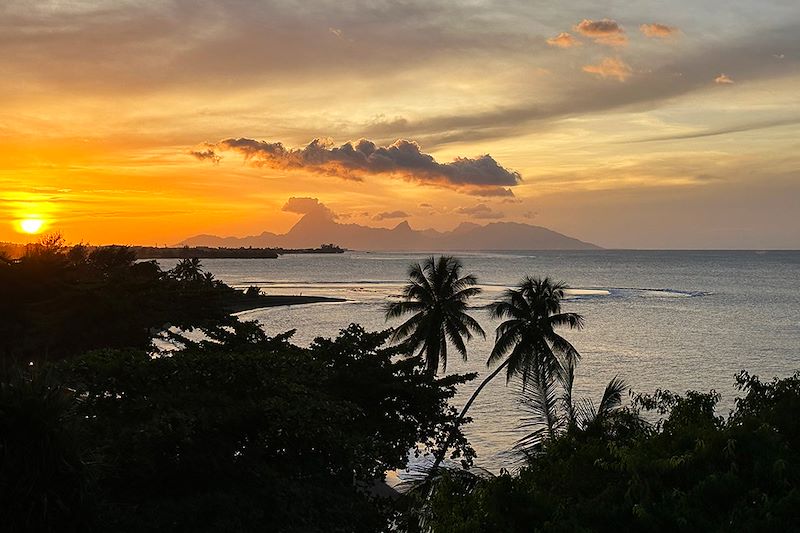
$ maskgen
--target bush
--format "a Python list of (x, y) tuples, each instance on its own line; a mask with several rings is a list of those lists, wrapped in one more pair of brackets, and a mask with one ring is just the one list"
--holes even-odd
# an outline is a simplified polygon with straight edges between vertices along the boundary
[[(52, 371), (60, 384), (73, 392), (67, 404), (76, 426), (54, 418), (47, 425), (85, 444), (74, 457), (92, 458), (91, 465), (73, 461), (79, 486), (90, 482), (94, 508), (93, 523), (99, 531), (376, 531), (385, 528), (391, 515), (389, 504), (372, 496), (369, 489), (388, 470), (405, 466), (410, 448), (425, 454), (447, 434), (456, 415), (447, 402), (467, 377), (453, 376), (437, 380), (424, 373), (417, 359), (397, 359), (397, 350), (383, 347), (389, 332), (369, 333), (354, 324), (333, 339), (317, 339), (309, 349), (290, 345), (291, 332), (270, 339), (252, 323), (218, 331), (214, 339), (189, 345), (172, 356), (153, 358), (141, 350), (101, 350), (57, 364)], [(17, 428), (40, 422), (37, 411), (29, 421), (19, 409), (18, 415), (3, 422)], [(60, 440), (48, 439), (38, 444), (56, 455), (73, 449)], [(22, 453), (30, 442), (18, 439), (8, 447), (9, 458)], [(44, 522), (54, 523), (58, 514), (54, 509), (34, 508)], [(8, 524), (25, 521), (12, 505)], [(469, 458), (472, 454), (461, 434), (460, 451)]]
[[(548, 444), (542, 452), (529, 458), (518, 474), (478, 480), (468, 491), (459, 490), (458, 478), (446, 478), (430, 504), (430, 527), (436, 532), (519, 531), (754, 531), (795, 530), (800, 521), (800, 425), (800, 374), (766, 383), (743, 372), (737, 380), (745, 394), (727, 420), (714, 414), (714, 408), (719, 398), (718, 394), (690, 392), (682, 396), (663, 391), (636, 398), (633, 404), (608, 421), (602, 431), (571, 431)], [(653, 425), (642, 423), (641, 410), (660, 412), (666, 416)]]

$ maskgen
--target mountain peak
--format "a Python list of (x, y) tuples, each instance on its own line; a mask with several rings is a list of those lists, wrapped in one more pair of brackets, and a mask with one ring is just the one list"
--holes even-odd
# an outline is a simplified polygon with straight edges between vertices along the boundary
[(472, 222), (461, 222), (451, 233), (461, 233), (469, 231), (481, 227), (480, 225)]
[(287, 234), (315, 232), (325, 227), (336, 224), (331, 214), (326, 210), (315, 210), (307, 213), (302, 216), (289, 231)]

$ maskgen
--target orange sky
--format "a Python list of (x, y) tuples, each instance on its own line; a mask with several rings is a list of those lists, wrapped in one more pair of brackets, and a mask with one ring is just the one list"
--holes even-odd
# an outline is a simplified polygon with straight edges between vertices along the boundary
[[(289, 196), (318, 198), (343, 221), (390, 228), (405, 219), (415, 228), (450, 229), (461, 222), (515, 221), (537, 224), (607, 247), (678, 248), (800, 248), (800, 44), (795, 33), (800, 14), (792, 2), (674, 2), (667, 12), (650, 1), (612, 10), (531, 2), (421, 3), (203, 3), (174, 0), (144, 2), (12, 1), (0, 7), (0, 210), (0, 241), (27, 241), (19, 221), (43, 220), (42, 231), (59, 230), (71, 242), (172, 244), (194, 234), (241, 235), (286, 231), (301, 215), (281, 210)], [(259, 150), (248, 153), (225, 139), (245, 139)], [(350, 146), (372, 146), (368, 157)], [(314, 151), (306, 148), (314, 138), (324, 140)], [(192, 151), (220, 158), (198, 159)]]

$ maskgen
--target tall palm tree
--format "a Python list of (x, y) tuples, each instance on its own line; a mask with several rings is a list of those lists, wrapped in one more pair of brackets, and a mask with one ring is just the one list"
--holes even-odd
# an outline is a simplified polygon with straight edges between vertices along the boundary
[[(526, 277), (516, 288), (506, 290), (501, 299), (489, 305), (492, 318), (507, 319), (497, 327), (495, 344), (487, 362), (487, 366), (498, 365), (476, 389), (464, 406), (456, 421), (455, 428), (459, 426), (474, 401), (484, 387), (506, 368), (507, 381), (516, 376), (521, 377), (523, 390), (532, 386), (547, 398), (552, 396), (552, 385), (549, 381), (555, 378), (565, 382), (572, 379), (574, 366), (580, 356), (577, 350), (565, 339), (556, 332), (556, 328), (565, 326), (571, 329), (582, 329), (584, 321), (580, 314), (561, 312), (561, 305), (567, 285), (548, 279)], [(433, 466), (434, 471), (442, 461), (450, 440), (450, 437), (438, 454)], [(551, 417), (545, 422), (555, 431), (556, 417)]]
[(466, 312), (469, 299), (481, 292), (474, 275), (462, 275), (463, 265), (458, 259), (443, 255), (437, 259), (429, 256), (424, 262), (411, 265), (408, 272), (409, 283), (403, 288), (401, 301), (393, 302), (386, 307), (386, 320), (411, 314), (406, 321), (394, 330), (393, 341), (402, 343), (410, 354), (416, 353), (424, 358), (426, 371), (434, 375), (440, 366), (446, 372), (448, 344), (452, 344), (465, 361), (467, 356), (466, 342), (473, 338), (473, 334), (485, 337), (485, 333), (477, 321)]

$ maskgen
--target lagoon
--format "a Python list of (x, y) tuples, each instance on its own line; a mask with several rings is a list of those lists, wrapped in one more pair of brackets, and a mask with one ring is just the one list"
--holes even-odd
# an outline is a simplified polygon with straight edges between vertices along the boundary
[[(475, 339), (469, 346), (469, 360), (464, 362), (454, 353), (448, 360), (448, 372), (485, 372), (496, 324), (482, 307), (525, 275), (550, 276), (571, 285), (563, 310), (582, 313), (587, 320), (584, 331), (564, 333), (583, 356), (576, 375), (576, 395), (598, 401), (606, 382), (618, 374), (637, 392), (652, 392), (657, 386), (675, 391), (715, 389), (722, 394), (721, 414), (727, 414), (736, 396), (733, 377), (742, 368), (763, 377), (786, 376), (800, 367), (800, 251), (628, 251), (602, 250), (592, 251), (454, 252), (464, 262), (465, 272), (477, 275), (484, 292), (473, 301), (475, 316), (487, 332), (487, 340)], [(408, 265), (431, 254), (347, 252), (343, 254), (282, 256), (278, 259), (205, 259), (202, 265), (222, 281), (243, 288), (256, 284), (265, 294), (338, 297), (346, 302), (260, 309), (242, 313), (240, 318), (258, 320), (270, 335), (296, 328), (294, 342), (305, 346), (318, 336), (331, 336), (354, 321), (370, 329), (383, 329), (397, 323), (384, 321), (382, 307), (399, 293)], [(466, 432), (478, 455), (476, 463), (496, 473), (500, 468), (514, 468), (519, 458), (510, 449), (527, 432), (518, 426), (525, 413), (518, 404), (515, 386), (498, 379), (490, 384), (469, 412), (473, 420)], [(481, 380), (477, 379), (464, 387), (454, 401), (459, 407)], [(172, 261), (161, 260), (163, 267), (172, 266)]]

